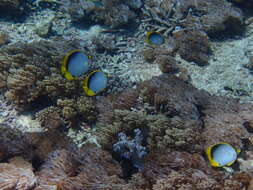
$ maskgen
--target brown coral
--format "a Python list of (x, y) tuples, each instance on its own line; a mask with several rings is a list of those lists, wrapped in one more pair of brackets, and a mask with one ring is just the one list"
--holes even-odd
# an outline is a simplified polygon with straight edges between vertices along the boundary
[(17, 10), (19, 8), (20, 4), (21, 4), (19, 0), (1, 0), (0, 3), (0, 9), (2, 10), (6, 9), (4, 10)]
[(210, 52), (210, 44), (209, 39), (206, 33), (200, 30), (186, 30), (184, 31), (180, 31), (176, 32), (175, 31), (173, 35), (176, 40), (176, 44), (178, 49), (178, 52), (182, 58), (190, 62), (195, 62), (200, 65), (204, 65), (208, 63), (208, 60)]
[(151, 154), (147, 159), (146, 166), (148, 170), (146, 170), (144, 175), (150, 180), (154, 180), (152, 189), (171, 189), (176, 190), (187, 189), (191, 190), (192, 189), (200, 190), (207, 189), (213, 189), (217, 190), (230, 189), (237, 190), (247, 188), (249, 184), (251, 179), (250, 175), (244, 172), (237, 172), (233, 175), (227, 176), (221, 171), (215, 170), (209, 166), (206, 162), (203, 157), (198, 154), (190, 154), (186, 152), (169, 152), (165, 154), (159, 154), (159, 156), (155, 153)]
[(179, 66), (178, 68), (177, 63), (175, 59), (171, 56), (167, 56), (161, 55), (162, 56), (158, 56), (155, 60), (154, 63), (159, 65), (160, 70), (164, 73), (175, 73), (179, 71)]
[[(204, 141), (205, 147), (207, 147), (213, 144), (220, 142), (225, 142), (229, 143), (235, 147), (240, 148), (243, 146), (242, 139), (250, 137), (247, 130), (244, 125), (245, 122), (252, 120), (253, 116), (251, 111), (252, 107), (251, 105), (242, 105), (238, 104), (235, 100), (231, 100), (227, 98), (213, 97), (213, 102), (208, 103), (206, 102), (205, 108), (203, 111), (204, 116), (203, 120), (205, 124), (205, 127), (202, 134), (202, 137)], [(223, 105), (225, 101), (227, 104)]]
[[(154, 77), (151, 81), (147, 81), (140, 83), (137, 92), (139, 92), (139, 97), (135, 96), (135, 101), (127, 102), (127, 107), (121, 106), (114, 110), (114, 106), (118, 103), (111, 102), (108, 107), (110, 114), (108, 120), (110, 124), (103, 123), (98, 124), (97, 131), (98, 139), (103, 146), (107, 147), (111, 147), (111, 143), (115, 141), (116, 133), (131, 131), (136, 128), (144, 129), (148, 131), (147, 139), (148, 147), (152, 150), (158, 149), (163, 151), (169, 148), (184, 150), (191, 152), (195, 152), (204, 151), (205, 148), (220, 141), (229, 143), (238, 148), (242, 148), (242, 138), (246, 138), (250, 135), (244, 126), (245, 121), (250, 121), (253, 116), (250, 111), (251, 106), (242, 106), (234, 100), (220, 97), (212, 96), (203, 91), (199, 91), (187, 83), (181, 81), (177, 78), (170, 75), (163, 75), (159, 77)], [(105, 112), (100, 112), (102, 118), (106, 117)], [(124, 92), (122, 95), (124, 98)]]
[(46, 128), (55, 129), (63, 125), (64, 123), (64, 122), (60, 116), (59, 111), (56, 107), (50, 107), (46, 108), (41, 111), (36, 113), (36, 117), (39, 122), (40, 122), (41, 126)]
[(73, 99), (58, 99), (57, 104), (57, 105), (61, 110), (61, 115), (67, 120), (73, 121), (74, 119), (78, 119), (78, 118), (87, 122), (91, 123), (95, 121), (96, 121), (96, 117), (97, 113), (96, 107), (94, 105), (93, 100), (88, 98), (89, 97), (81, 96), (79, 98)]
[(36, 178), (32, 170), (33, 169), (30, 163), (29, 163), (25, 161), (21, 158), (14, 158), (9, 162), (11, 163), (1, 163), (0, 166), (0, 189), (5, 190), (10, 190), (15, 189), (24, 190), (31, 189), (35, 186), (36, 182)]
[(45, 186), (52, 186), (56, 187), (58, 182), (61, 180), (71, 176), (74, 176), (76, 167), (75, 161), (73, 157), (70, 152), (68, 152), (65, 150), (56, 150), (49, 155), (47, 160), (42, 166), (41, 170), (37, 173), (38, 177), (38, 181), (39, 187), (36, 188), (41, 188)]
[(48, 154), (52, 152), (61, 148), (69, 148), (70, 144), (69, 140), (61, 131), (57, 130), (52, 130), (52, 129), (42, 133), (31, 133), (26, 134), (26, 144), (27, 144), (32, 147), (32, 151), (29, 156), (33, 159), (37, 160), (38, 164), (39, 163), (47, 158)]
[[(49, 186), (54, 186), (58, 189), (64, 190), (85, 189), (115, 189), (115, 187), (121, 187), (123, 188), (126, 184), (123, 180), (119, 178), (120, 172), (119, 168), (113, 161), (110, 155), (106, 152), (98, 148), (93, 145), (86, 145), (77, 155), (71, 154), (65, 150), (59, 150), (55, 152), (50, 155), (47, 162), (42, 166), (42, 170), (38, 172), (38, 177), (39, 185), (36, 190), (43, 188), (49, 189)], [(75, 169), (77, 165), (74, 163), (78, 163), (75, 161), (78, 161), (80, 165), (78, 170)]]
[[(68, 86), (64, 86), (69, 83), (65, 82), (63, 77), (57, 78), (56, 76), (60, 76), (58, 67), (60, 60), (59, 56), (65, 53), (68, 48), (60, 50), (57, 43), (60, 42), (55, 42), (49, 43), (45, 41), (41, 42), (35, 42), (28, 45), (20, 43), (3, 48), (2, 49), (1, 53), (3, 65), (1, 65), (3, 72), (2, 71), (3, 78), (6, 78), (6, 86), (0, 85), (4, 87), (8, 87), (8, 91), (6, 93), (6, 97), (13, 102), (20, 108), (27, 106), (37, 99), (45, 95), (55, 95), (49, 87), (54, 86), (54, 91), (57, 95), (61, 94), (65, 92), (68, 93)], [(54, 85), (54, 82), (58, 78), (58, 82), (62, 85)], [(47, 77), (51, 77), (51, 83), (47, 82)], [(55, 49), (55, 52), (49, 52), (48, 49)], [(11, 54), (13, 56), (8, 56)], [(58, 92), (58, 89), (61, 93)]]

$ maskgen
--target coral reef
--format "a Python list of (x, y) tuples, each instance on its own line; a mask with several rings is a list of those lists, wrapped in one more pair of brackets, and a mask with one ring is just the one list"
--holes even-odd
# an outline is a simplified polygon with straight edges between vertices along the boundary
[(48, 155), (48, 157), (44, 164), (41, 166), (40, 170), (37, 174), (38, 178), (38, 185), (39, 186), (34, 189), (47, 188), (48, 190), (48, 186), (56, 187), (58, 182), (68, 177), (76, 175), (75, 174), (75, 170), (77, 166), (73, 157), (70, 153), (65, 150), (56, 150)]
[(231, 189), (235, 190), (249, 187), (251, 178), (250, 175), (244, 172), (237, 172), (231, 176), (226, 176), (222, 171), (218, 171), (205, 164), (203, 157), (197, 154), (190, 154), (186, 152), (168, 152), (164, 154), (158, 153), (153, 153), (148, 156), (146, 160), (146, 166), (142, 172), (134, 175), (128, 182), (120, 179), (120, 169), (108, 153), (92, 145), (87, 145), (76, 153), (61, 149), (57, 150), (49, 154), (47, 158), (37, 172), (33, 172), (33, 168), (31, 164), (19, 157), (15, 157), (9, 160), (9, 163), (0, 163), (0, 180), (8, 178), (8, 184), (2, 182), (1, 185), (10, 188), (19, 187), (22, 189), (28, 188), (38, 190), (60, 189), (64, 190), (83, 189), (142, 189), (180, 189), (184, 188), (191, 189), (193, 188), (199, 190), (206, 188), (221, 190), (224, 189), (230, 190)]
[(208, 37), (206, 33), (200, 30), (189, 30), (185, 31), (182, 31), (174, 32), (173, 35), (176, 41), (176, 45), (178, 50), (179, 55), (184, 59), (190, 62), (195, 62), (199, 64), (200, 65), (204, 65), (208, 63), (209, 54), (211, 53), (210, 49), (210, 45)]
[[(36, 172), (30, 176), (36, 176), (38, 182), (35, 190), (56, 188), (65, 190), (82, 189), (164, 189), (172, 188), (177, 189), (187, 188), (192, 189), (214, 188), (218, 190), (227, 189), (242, 189), (250, 185), (251, 175), (251, 170), (245, 162), (239, 160), (244, 172), (236, 171), (228, 176), (225, 172), (212, 168), (202, 155), (206, 146), (221, 140), (225, 140), (239, 148), (243, 148), (242, 140), (249, 137), (252, 118), (251, 105), (241, 105), (234, 100), (211, 96), (203, 91), (199, 91), (187, 83), (173, 76), (165, 74), (150, 81), (142, 82), (136, 90), (130, 90), (117, 96), (109, 96), (103, 99), (98, 104), (104, 103), (108, 99), (107, 104), (111, 105), (103, 117), (99, 117), (99, 122), (106, 118), (109, 123), (102, 126), (97, 126), (98, 141), (108, 150), (113, 149), (113, 144), (117, 145), (117, 133), (123, 131), (128, 135), (135, 129), (139, 128), (147, 134), (147, 145), (151, 152), (144, 158), (145, 164), (141, 172), (132, 176), (127, 182), (120, 177), (127, 177), (112, 157), (111, 153), (96, 146), (87, 143), (76, 149), (59, 131), (50, 129), (44, 134), (28, 134), (23, 138), (7, 135), (7, 129), (3, 133), (5, 141), (1, 143), (1, 149), (8, 145), (7, 157), (20, 155), (30, 160), (36, 167)], [(23, 151), (13, 151), (18, 148)], [(12, 174), (16, 169), (10, 170)], [(1, 170), (0, 174), (6, 176)], [(109, 111), (113, 114), (106, 115)], [(217, 128), (221, 130), (214, 132)]]
[(6, 33), (0, 33), (0, 46), (7, 44), (9, 41), (9, 35)]
[(106, 152), (92, 145), (87, 145), (80, 150), (79, 149), (78, 154), (72, 154), (64, 150), (58, 150), (49, 155), (48, 160), (42, 165), (41, 169), (37, 174), (38, 176), (39, 186), (35, 188), (36, 190), (43, 189), (49, 189), (54, 187), (58, 189), (66, 190), (75, 189), (111, 189), (118, 186), (123, 188), (124, 184), (124, 181), (118, 178), (120, 171), (119, 167), (116, 164), (112, 163), (112, 159), (110, 155)]
[(126, 2), (119, 0), (113, 0), (91, 1), (79, 1), (79, 0), (74, 2), (72, 1), (66, 0), (66, 1), (62, 3), (62, 9), (68, 12), (71, 16), (74, 22), (75, 21), (81, 21), (79, 20), (90, 22), (101, 23), (101, 22), (110, 27), (116, 27), (123, 26), (134, 20), (137, 16), (135, 12), (137, 10), (141, 8), (142, 4), (141, 0), (135, 1), (130, 1)]
[(0, 188), (4, 190), (11, 189), (18, 189), (23, 190), (28, 189), (32, 189), (35, 187), (37, 180), (33, 172), (33, 168), (31, 164), (20, 157), (14, 157), (8, 161), (10, 162), (8, 163), (0, 163)]
[(59, 99), (57, 101), (57, 106), (62, 110), (61, 112), (63, 117), (67, 119), (71, 119), (76, 117), (79, 116), (85, 121), (88, 122), (94, 122), (96, 119), (97, 112), (95, 106), (94, 108), (93, 102), (92, 100), (84, 96), (81, 96), (77, 99), (63, 99), (65, 100)]
[(174, 73), (178, 71), (179, 69), (179, 67), (178, 67), (175, 59), (171, 56), (160, 55), (162, 56), (158, 56), (155, 60), (154, 63), (159, 65), (160, 70), (164, 73)]
[[(10, 46), (3, 48), (1, 52), (2, 56), (1, 65), (1, 86), (2, 91), (6, 91), (5, 94), (6, 98), (14, 104), (19, 109), (36, 109), (36, 111), (41, 111), (37, 115), (43, 126), (48, 125), (59, 125), (62, 123), (61, 118), (55, 118), (54, 116), (62, 117), (66, 121), (73, 121), (73, 118), (78, 118), (85, 121), (90, 122), (94, 121), (96, 118), (96, 112), (91, 99), (82, 96), (83, 92), (81, 88), (81, 81), (67, 81), (59, 74), (59, 65), (61, 58), (68, 50), (77, 48), (78, 44), (64, 41), (43, 41), (26, 44), (17, 44), (14, 46)], [(38, 106), (33, 106), (41, 101), (43, 103)], [(45, 115), (49, 113), (54, 115), (46, 116)], [(12, 53), (12, 56), (7, 56)]]
[[(0, 132), (1, 130), (0, 138), (0, 142), (1, 146), (0, 151), (0, 160), (6, 160), (13, 156), (21, 156), (29, 160), (33, 160), (35, 158), (39, 162), (45, 158), (49, 153), (56, 149), (60, 147), (68, 147), (68, 140), (63, 133), (53, 127), (46, 129), (41, 127), (39, 122), (33, 119), (29, 116), (19, 115), (12, 105), (9, 105), (4, 99), (0, 99), (1, 104), (0, 115)], [(51, 120), (51, 123), (47, 124), (51, 126), (55, 126), (55, 120)]]
[(252, 40), (253, 24), (249, 24), (246, 28), (245, 35), (240, 37), (236, 36), (228, 39), (224, 37), (220, 36), (223, 40), (211, 41), (212, 52), (211, 59), (209, 59), (208, 66), (204, 67), (200, 67), (193, 64), (189, 63), (182, 59), (177, 56), (176, 58), (177, 62), (181, 63), (180, 66), (187, 69), (188, 73), (191, 77), (191, 83), (196, 87), (207, 91), (212, 94), (240, 99), (240, 102), (244, 103), (248, 102), (252, 103), (253, 92), (252, 83), (253, 77), (251, 69), (250, 71), (251, 65), (250, 59), (253, 54), (253, 45)]
[(43, 109), (43, 110), (36, 113), (36, 118), (40, 123), (43, 128), (57, 129), (58, 128), (64, 124), (64, 122), (61, 117), (59, 113), (59, 109), (58, 109), (55, 107), (50, 107)]
[[(0, 28), (0, 183), (0, 189), (73, 190), (160, 189), (186, 189), (245, 190), (253, 187), (252, 161), (253, 157), (253, 121), (252, 104), (240, 104), (238, 99), (216, 96), (221, 94), (252, 102), (252, 65), (253, 49), (252, 36), (253, 26), (252, 16), (246, 12), (247, 1), (207, 0), (99, 0), (74, 0), (29, 0), (21, 1), (0, 0), (1, 23)], [(101, 68), (108, 76), (108, 88), (96, 97), (86, 97), (82, 89), (82, 77), (71, 81), (67, 80), (60, 74), (59, 67), (63, 57), (67, 52), (74, 49), (79, 49), (92, 56), (90, 69)], [(241, 151), (236, 162), (229, 168), (212, 168), (204, 154), (208, 146), (225, 141)], [(145, 34), (152, 31), (162, 33), (165, 43), (159, 46), (145, 43)], [(233, 35), (233, 39), (222, 39), (228, 34)], [(208, 91), (196, 89), (203, 88)]]
[(169, 75), (164, 75), (142, 83), (139, 86), (136, 90), (132, 90), (133, 94), (130, 96), (131, 92), (121, 94), (120, 96), (124, 97), (129, 100), (127, 102), (121, 101), (121, 105), (117, 100), (112, 97), (108, 97), (110, 101), (103, 100), (103, 104), (98, 103), (98, 107), (101, 115), (99, 121), (103, 121), (97, 127), (98, 141), (105, 147), (110, 148), (111, 142), (115, 142), (116, 134), (122, 131), (128, 131), (137, 128), (148, 130), (148, 136), (147, 143), (150, 150), (159, 150), (163, 151), (170, 148), (190, 151), (191, 152), (202, 151), (212, 144), (225, 141), (237, 148), (243, 148), (242, 138), (248, 138), (249, 134), (243, 124), (252, 118), (251, 110), (252, 105), (241, 105), (235, 100), (212, 96), (203, 91), (199, 91), (180, 79)]
[(182, 0), (178, 1), (174, 0), (161, 0), (163, 1), (148, 0), (145, 4), (142, 10), (144, 16), (141, 28), (148, 30), (154, 30), (162, 33), (166, 36), (174, 36), (178, 49), (179, 53), (184, 60), (196, 62), (196, 63), (202, 65), (207, 64), (210, 52), (210, 43), (207, 34), (214, 34), (228, 29), (238, 31), (243, 23), (243, 15), (241, 10), (232, 6), (232, 5), (225, 0), (219, 1), (213, 1), (211, 0), (203, 2), (200, 0)]

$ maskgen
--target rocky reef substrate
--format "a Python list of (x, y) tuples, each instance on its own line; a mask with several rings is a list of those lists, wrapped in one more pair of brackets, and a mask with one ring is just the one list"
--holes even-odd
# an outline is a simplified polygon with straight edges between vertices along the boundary
[[(94, 134), (102, 148), (87, 143), (78, 149), (63, 134), (61, 128), (49, 128), (45, 133), (26, 132), (14, 131), (8, 127), (8, 120), (1, 123), (1, 160), (9, 163), (1, 164), (3, 177), (0, 178), (3, 182), (8, 177), (8, 184), (17, 187), (21, 185), (37, 189), (49, 189), (54, 187), (60, 189), (166, 189), (167, 187), (179, 189), (183, 187), (201, 189), (205, 188), (224, 189), (240, 189), (249, 185), (252, 178), (252, 170), (244, 168), (241, 163), (250, 162), (252, 153), (252, 144), (253, 116), (251, 104), (241, 104), (232, 99), (214, 96), (204, 91), (200, 91), (176, 77), (165, 74), (151, 80), (138, 84), (137, 89), (124, 92), (115, 96), (107, 96), (97, 101), (96, 106), (99, 111), (99, 116)], [(145, 132), (145, 145), (148, 149), (149, 154), (145, 157), (143, 170), (135, 174), (127, 182), (120, 177), (124, 175), (120, 165), (112, 156), (112, 145), (117, 142), (117, 134), (122, 131), (131, 136), (133, 130), (138, 128)], [(206, 147), (222, 141), (229, 143), (246, 153), (237, 164), (245, 169), (241, 170), (235, 167), (233, 173), (228, 174), (221, 169), (216, 169), (211, 167), (203, 154)], [(47, 117), (47, 123), (54, 123), (54, 117)], [(20, 165), (12, 160), (21, 159), (24, 165)], [(23, 173), (32, 173), (24, 177)], [(27, 161), (32, 163), (34, 170)], [(15, 125), (15, 117), (13, 123)], [(22, 157), (25, 161), (18, 157)]]

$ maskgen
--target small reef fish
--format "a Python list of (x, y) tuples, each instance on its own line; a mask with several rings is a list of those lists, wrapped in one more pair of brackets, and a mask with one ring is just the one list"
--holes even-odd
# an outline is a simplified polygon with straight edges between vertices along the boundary
[(231, 166), (236, 160), (238, 155), (239, 152), (240, 154), (240, 150), (238, 149), (233, 148), (230, 144), (224, 143), (219, 143), (217, 144), (216, 144), (207, 148), (206, 153), (209, 161), (212, 166), (217, 167)]
[(74, 52), (69, 58), (68, 66), (68, 70), (73, 76), (78, 77), (82, 75), (88, 71), (89, 67), (88, 63), (89, 61), (88, 57), (83, 53), (81, 52)]
[(94, 70), (86, 76), (83, 82), (83, 88), (86, 94), (86, 95), (90, 96), (94, 96), (98, 94), (99, 92), (103, 91), (106, 87), (108, 82), (108, 78), (106, 74), (100, 70)]
[(146, 42), (151, 45), (162, 45), (165, 41), (164, 37), (158, 32), (153, 31), (149, 31), (148, 33), (147, 31), (146, 38)]
[(74, 78), (79, 77), (83, 75), (88, 72), (89, 68), (90, 56), (87, 55), (83, 52), (79, 50), (72, 50), (66, 54), (61, 65), (61, 72), (65, 77), (65, 78), (69, 80), (73, 80)]

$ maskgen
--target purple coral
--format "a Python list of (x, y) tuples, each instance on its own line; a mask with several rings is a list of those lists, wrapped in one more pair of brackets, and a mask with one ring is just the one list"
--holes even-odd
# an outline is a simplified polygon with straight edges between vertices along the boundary
[(135, 135), (134, 139), (130, 140), (127, 138), (126, 134), (122, 132), (118, 134), (118, 142), (114, 144), (113, 145), (113, 151), (117, 154), (118, 154), (121, 160), (126, 160), (131, 162), (132, 166), (138, 169), (138, 170), (142, 170), (143, 168), (143, 161), (144, 157), (147, 153), (146, 147), (145, 147), (141, 145), (143, 141), (143, 135), (141, 130), (139, 129), (135, 129), (134, 131)]

